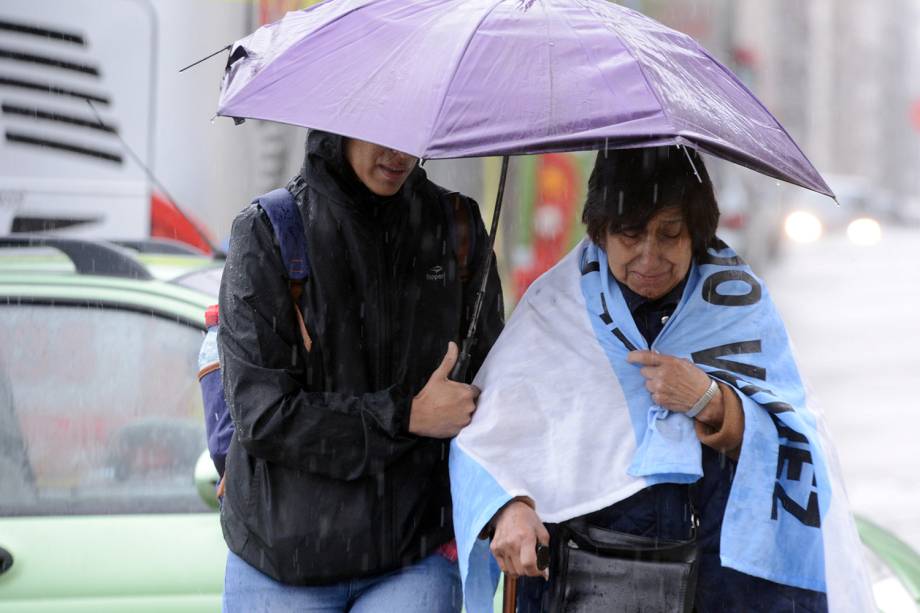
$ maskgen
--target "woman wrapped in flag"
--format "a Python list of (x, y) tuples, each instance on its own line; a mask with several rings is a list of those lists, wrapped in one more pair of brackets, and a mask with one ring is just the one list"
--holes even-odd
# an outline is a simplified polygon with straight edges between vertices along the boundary
[[(499, 570), (519, 579), (517, 611), (751, 611), (780, 612), (867, 611), (873, 607), (856, 534), (828, 435), (799, 375), (786, 331), (763, 283), (735, 253), (715, 236), (719, 213), (712, 186), (701, 157), (691, 150), (671, 146), (599, 152), (583, 214), (588, 237), (529, 288), (474, 382), (482, 391), (474, 421), (455, 438), (450, 458), (454, 515), (467, 608), (472, 613), (490, 611)], [(537, 568), (538, 546), (548, 547), (550, 568)]]

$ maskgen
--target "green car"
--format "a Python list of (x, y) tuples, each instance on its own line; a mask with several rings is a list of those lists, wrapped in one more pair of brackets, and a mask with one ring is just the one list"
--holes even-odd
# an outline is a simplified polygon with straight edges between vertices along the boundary
[(201, 398), (196, 378), (198, 350), (204, 334), (204, 310), (215, 302), (222, 262), (185, 253), (173, 243), (151, 242), (127, 248), (103, 243), (60, 239), (31, 241), (0, 236), (0, 416), (0, 611), (133, 611), (219, 611), (226, 551), (217, 515), (199, 491), (213, 504), (214, 470), (206, 451)]
[[(175, 612), (219, 611), (226, 551), (215, 509), (216, 472), (207, 454), (196, 360), (204, 332), (204, 310), (215, 302), (223, 262), (190, 253), (179, 245), (162, 241), (122, 244), (66, 239), (0, 237), (0, 612), (86, 611)], [(920, 556), (892, 534), (866, 520), (857, 521), (866, 546), (876, 600), (884, 613), (920, 611)]]

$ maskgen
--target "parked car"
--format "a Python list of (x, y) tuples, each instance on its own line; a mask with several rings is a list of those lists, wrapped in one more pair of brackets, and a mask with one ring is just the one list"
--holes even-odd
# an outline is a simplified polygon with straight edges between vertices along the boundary
[[(0, 612), (122, 611), (219, 612), (226, 550), (215, 509), (216, 472), (206, 450), (196, 359), (204, 332), (204, 310), (215, 302), (223, 263), (167, 241), (141, 241), (119, 244), (62, 238), (0, 237), (0, 591)], [(892, 534), (866, 520), (859, 520), (860, 535), (867, 547), (876, 599), (883, 613), (917, 611), (920, 604), (920, 556)], [(501, 611), (501, 593), (497, 593), (495, 611)]]
[(214, 509), (214, 469), (207, 457), (196, 361), (204, 330), (203, 311), (215, 301), (221, 263), (165, 242), (134, 242), (133, 248), (79, 240), (0, 237), (0, 416), (0, 611), (219, 611), (226, 549)]

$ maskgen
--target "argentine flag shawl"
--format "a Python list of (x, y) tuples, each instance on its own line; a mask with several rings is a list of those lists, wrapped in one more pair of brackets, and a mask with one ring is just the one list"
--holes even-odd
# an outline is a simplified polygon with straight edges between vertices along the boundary
[[(608, 268), (605, 252), (586, 240), (530, 287), (474, 380), (482, 391), (473, 420), (453, 441), (450, 458), (454, 519), (467, 610), (473, 613), (490, 611), (499, 573), (486, 541), (477, 537), (495, 512), (515, 495), (532, 497), (543, 522), (559, 522), (607, 507), (654, 483), (694, 483), (701, 475), (701, 448), (690, 417), (654, 406), (638, 367), (627, 363), (626, 354), (633, 349), (648, 349)], [(722, 525), (721, 559), (724, 566), (783, 584), (827, 592), (831, 611), (874, 611), (862, 563), (862, 555), (833, 451), (820, 416), (809, 402), (784, 327), (764, 285), (729, 247), (713, 251), (692, 266), (682, 299), (650, 349), (691, 360), (711, 376), (733, 387), (742, 401), (745, 418), (743, 443)]]

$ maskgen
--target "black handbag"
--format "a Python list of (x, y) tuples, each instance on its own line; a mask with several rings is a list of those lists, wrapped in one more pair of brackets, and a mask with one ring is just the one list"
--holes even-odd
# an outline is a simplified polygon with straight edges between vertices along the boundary
[(552, 582), (549, 595), (549, 611), (556, 613), (638, 613), (690, 613), (693, 609), (697, 575), (697, 521), (694, 513), (690, 540), (667, 540), (629, 534), (591, 525), (581, 517), (561, 524), (553, 541), (550, 574)]

